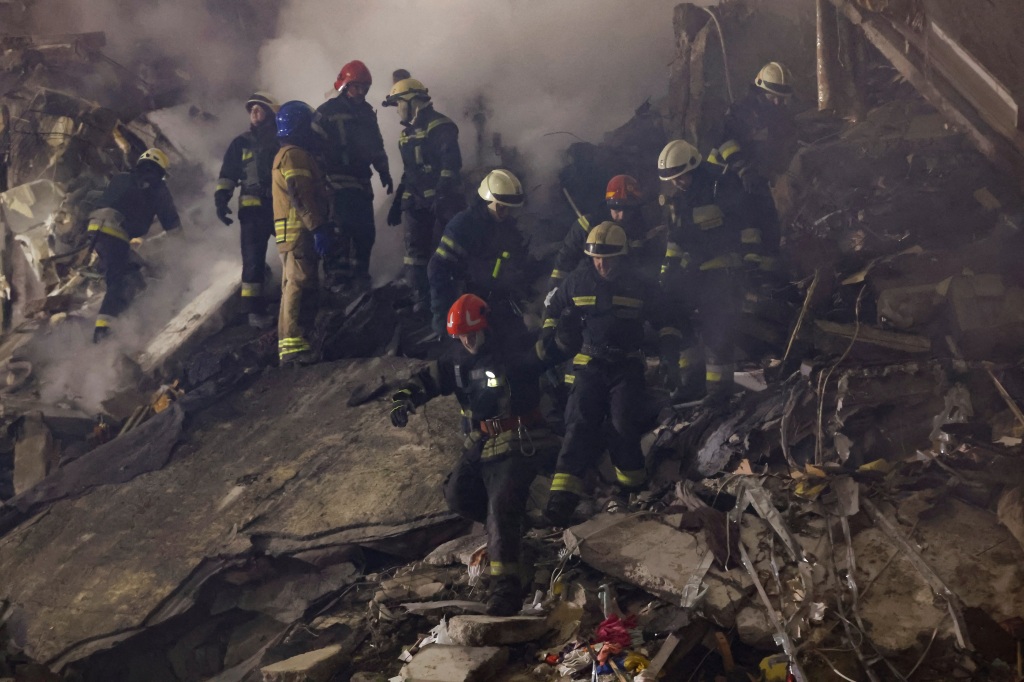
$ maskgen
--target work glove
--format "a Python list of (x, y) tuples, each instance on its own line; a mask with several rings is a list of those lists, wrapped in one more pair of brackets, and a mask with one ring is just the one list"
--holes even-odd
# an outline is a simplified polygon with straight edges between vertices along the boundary
[(321, 258), (325, 258), (331, 251), (333, 238), (334, 226), (332, 223), (324, 223), (313, 230), (314, 245), (314, 249)]
[(401, 225), (402, 221), (401, 190), (401, 185), (399, 191), (395, 196), (387, 216), (387, 224), (390, 226), (396, 226)]
[(382, 184), (386, 189), (388, 195), (393, 194), (394, 189), (394, 185), (392, 177), (389, 171), (385, 170), (380, 173), (380, 180)]
[(401, 428), (407, 426), (409, 419), (409, 414), (414, 412), (414, 405), (411, 400), (412, 392), (410, 389), (403, 389), (392, 395), (392, 408), (390, 414), (390, 419), (393, 426)]
[(224, 191), (219, 191), (215, 193), (215, 200), (217, 216), (225, 225), (231, 225), (234, 221), (229, 217), (232, 213), (232, 211), (228, 204), (229, 204), (230, 195)]

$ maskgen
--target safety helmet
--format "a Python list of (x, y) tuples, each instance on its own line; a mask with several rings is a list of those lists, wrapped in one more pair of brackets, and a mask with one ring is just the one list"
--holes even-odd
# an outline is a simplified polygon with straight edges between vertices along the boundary
[(350, 83), (357, 83), (365, 85), (368, 89), (372, 82), (372, 77), (366, 65), (361, 60), (354, 60), (345, 64), (340, 71), (334, 85), (336, 91), (340, 92)]
[(421, 97), (429, 100), (428, 90), (423, 83), (416, 79), (412, 78), (406, 78), (395, 83), (392, 88), (387, 98), (382, 102), (382, 106), (386, 107), (391, 106), (397, 106), (400, 101), (406, 101)]
[(620, 209), (640, 205), (642, 198), (639, 182), (634, 177), (627, 175), (616, 175), (608, 183), (605, 194), (607, 206), (611, 209)]
[(658, 165), (659, 177), (663, 180), (671, 180), (695, 169), (702, 162), (702, 157), (697, 148), (684, 140), (672, 140), (664, 147), (658, 158)]
[(312, 108), (304, 102), (296, 100), (286, 102), (282, 105), (276, 115), (277, 137), (281, 138), (292, 137), (301, 137), (310, 133), (314, 112)]
[(524, 202), (524, 194), (522, 185), (518, 178), (510, 171), (505, 169), (496, 169), (491, 171), (483, 178), (478, 189), (478, 195), (487, 202), (512, 207), (521, 207)]
[(252, 94), (246, 102), (245, 107), (247, 112), (251, 110), (253, 106), (260, 105), (266, 108), (271, 114), (275, 114), (279, 111), (280, 107), (279, 103), (268, 93), (264, 91), (257, 91)]
[(583, 252), (588, 256), (605, 258), (626, 255), (629, 249), (626, 233), (622, 227), (612, 221), (605, 221), (596, 226), (589, 232)]
[(754, 85), (772, 94), (784, 97), (790, 97), (793, 93), (790, 76), (787, 69), (779, 62), (772, 61), (764, 65), (758, 73), (754, 81)]
[(165, 173), (168, 171), (170, 163), (169, 159), (165, 152), (158, 148), (150, 148), (143, 152), (140, 156), (135, 166), (137, 166), (147, 161), (156, 165)]
[(456, 300), (449, 310), (446, 327), (447, 333), (453, 337), (483, 330), (488, 328), (487, 316), (488, 308), (484, 300), (473, 294), (465, 294)]

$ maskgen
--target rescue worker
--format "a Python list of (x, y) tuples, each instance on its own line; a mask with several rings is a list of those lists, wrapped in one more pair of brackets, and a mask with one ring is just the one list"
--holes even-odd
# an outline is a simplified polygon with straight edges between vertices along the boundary
[[(413, 290), (415, 310), (424, 310), (428, 305), (429, 286), (427, 276), (427, 264), (448, 221), (465, 206), (461, 181), (462, 158), (458, 142), (458, 127), (452, 120), (434, 110), (427, 88), (419, 80), (407, 78), (396, 82), (382, 106), (396, 106), (403, 128), (398, 142), (403, 164), (403, 175), (387, 218), (388, 224), (394, 226), (404, 223), (406, 279)], [(447, 308), (440, 312), (442, 319)]]
[[(584, 476), (607, 446), (616, 474), (618, 483), (625, 491), (635, 491), (646, 483), (645, 461), (640, 445), (645, 386), (645, 364), (642, 352), (647, 321), (658, 331), (662, 365), (676, 367), (682, 331), (669, 321), (674, 315), (655, 283), (641, 275), (625, 261), (630, 248), (624, 229), (608, 220), (590, 230), (583, 251), (591, 260), (590, 266), (574, 270), (553, 293), (547, 302), (540, 346), (549, 348), (560, 326), (575, 320), (582, 328), (582, 347), (573, 360), (573, 376), (565, 378), (572, 386), (565, 413), (566, 434), (558, 458), (545, 515), (554, 525), (566, 526), (583, 492)], [(606, 420), (610, 423), (610, 438), (603, 429)]]
[(486, 525), (492, 582), (486, 610), (489, 615), (508, 616), (517, 613), (523, 605), (523, 582), (521, 578), (521, 541), (524, 530), (525, 507), (531, 483), (544, 464), (549, 466), (558, 450), (558, 439), (550, 430), (539, 410), (540, 395), (539, 376), (559, 359), (557, 344), (544, 349), (521, 336), (509, 336), (492, 318), (486, 303), (476, 295), (464, 294), (449, 308), (446, 324), (447, 333), (461, 342), (451, 352), (414, 375), (406, 386), (394, 394), (390, 421), (399, 428), (407, 425), (410, 411), (438, 396), (455, 394), (463, 410), (463, 431), (467, 437), (461, 457), (444, 483), (444, 496), (452, 512)]
[(278, 325), (280, 364), (312, 364), (318, 359), (309, 341), (317, 310), (318, 276), (319, 259), (329, 253), (334, 227), (328, 220), (328, 200), (324, 177), (311, 152), (318, 142), (311, 126), (314, 113), (310, 106), (301, 101), (290, 101), (281, 106), (276, 118), (278, 135), (281, 146), (273, 162), (272, 183), (275, 235), (277, 246), (282, 259), (282, 293)]
[(98, 258), (100, 271), (104, 274), (106, 290), (95, 324), (93, 341), (98, 343), (110, 334), (113, 321), (126, 310), (140, 286), (137, 269), (130, 263), (131, 249), (130, 242), (147, 234), (155, 217), (165, 231), (171, 233), (181, 229), (181, 222), (172, 196), (164, 180), (169, 166), (169, 159), (161, 149), (151, 148), (142, 153), (133, 169), (113, 176), (89, 218), (88, 231), (92, 237), (92, 248)]
[(250, 120), (250, 130), (234, 138), (224, 156), (214, 196), (218, 218), (227, 226), (233, 223), (229, 203), (236, 186), (241, 186), (238, 204), (242, 262), (241, 300), (243, 313), (247, 314), (249, 326), (267, 330), (273, 323), (272, 317), (267, 314), (267, 300), (264, 288), (266, 273), (266, 254), (268, 241), (273, 235), (273, 208), (271, 192), (271, 166), (279, 148), (275, 119), (279, 105), (267, 92), (254, 92), (245, 104)]
[(444, 334), (446, 311), (461, 293), (473, 293), (489, 301), (492, 316), (502, 318), (502, 326), (514, 333), (525, 332), (518, 305), (526, 285), (522, 274), (527, 261), (527, 251), (521, 235), (516, 227), (515, 211), (524, 204), (523, 188), (518, 178), (507, 169), (494, 169), (485, 176), (471, 205), (451, 219), (429, 263), (428, 272), (434, 332)]
[(365, 100), (372, 81), (371, 74), (363, 62), (355, 60), (342, 66), (335, 84), (338, 94), (318, 107), (313, 122), (313, 130), (323, 138), (322, 156), (330, 193), (333, 221), (339, 231), (337, 248), (325, 259), (325, 274), (332, 289), (352, 285), (360, 292), (370, 288), (369, 263), (375, 235), (371, 165), (377, 171), (382, 185), (390, 196), (394, 188), (389, 165), (375, 111)]
[(680, 359), (679, 398), (695, 399), (707, 394), (716, 400), (728, 397), (732, 389), (734, 369), (733, 362), (736, 325), (742, 299), (745, 274), (761, 264), (762, 236), (751, 207), (750, 196), (736, 177), (710, 164), (702, 164), (702, 156), (694, 146), (683, 140), (673, 140), (666, 145), (658, 159), (659, 177), (676, 188), (674, 196), (664, 199), (669, 234), (662, 274), (662, 283), (667, 295), (684, 310), (695, 315), (696, 324), (684, 329), (683, 351)]
[[(663, 259), (665, 246), (664, 228), (648, 229), (642, 211), (643, 195), (638, 181), (630, 175), (616, 175), (608, 182), (605, 197), (611, 220), (622, 227), (626, 232), (629, 242), (632, 265), (651, 278), (656, 279)], [(583, 257), (585, 243), (591, 228), (608, 218), (602, 215), (591, 214), (579, 216), (570, 228), (556, 257), (549, 284), (548, 291), (553, 290), (577, 267)]]

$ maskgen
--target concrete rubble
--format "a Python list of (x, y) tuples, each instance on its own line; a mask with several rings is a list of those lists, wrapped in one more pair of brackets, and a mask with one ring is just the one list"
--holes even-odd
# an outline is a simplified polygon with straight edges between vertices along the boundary
[[(481, 616), (487, 585), (484, 531), (449, 512), (438, 490), (460, 449), (455, 401), (435, 400), (403, 431), (389, 427), (385, 404), (394, 386), (438, 350), (423, 325), (402, 312), (410, 292), (400, 281), (338, 300), (318, 321), (317, 342), (326, 363), (285, 373), (274, 368), (276, 333), (255, 334), (232, 323), (237, 272), (214, 272), (120, 368), (129, 381), (96, 414), (70, 397), (48, 401), (41, 380), (47, 338), (93, 313), (101, 293), (81, 247), (90, 198), (109, 175), (158, 138), (183, 167), (189, 163), (146, 114), (186, 100), (178, 75), (142, 81), (103, 58), (103, 33), (0, 38), (0, 143), (11, 146), (0, 169), (0, 286), (4, 335), (0, 343), (0, 679), (445, 682), (555, 680), (1020, 680), (1024, 632), (1024, 361), (1024, 308), (1022, 183), (983, 141), (1001, 129), (999, 108), (962, 113), (956, 97), (984, 103), (976, 84), (959, 81), (949, 54), (918, 54), (923, 32), (960, 15), (948, 3), (824, 0), (861, 47), (861, 102), (849, 102), (849, 116), (802, 109), (771, 190), (784, 225), (785, 282), (746, 301), (740, 384), (728, 404), (681, 403), (652, 387), (645, 445), (650, 489), (621, 499), (607, 473), (593, 472), (579, 523), (561, 531), (542, 522), (543, 493), (531, 499), (526, 551), (535, 569), (519, 616)], [(744, 0), (706, 9), (682, 2), (672, 17), (677, 49), (665, 100), (647, 103), (602, 142), (570, 145), (559, 180), (584, 210), (600, 205), (607, 169), (631, 172), (654, 187), (653, 160), (664, 141), (681, 135), (708, 147), (730, 98), (727, 74), (754, 73), (768, 55), (794, 65), (798, 91), (813, 92), (813, 29), (805, 12)], [(39, 133), (3, 142), (15, 117)], [(906, 37), (906, 60), (886, 50), (896, 35)], [(921, 69), (930, 62), (945, 75), (933, 89)], [(199, 171), (175, 191), (202, 193)], [(728, 65), (715, 41), (727, 35)], [(757, 41), (773, 34), (775, 52)]]

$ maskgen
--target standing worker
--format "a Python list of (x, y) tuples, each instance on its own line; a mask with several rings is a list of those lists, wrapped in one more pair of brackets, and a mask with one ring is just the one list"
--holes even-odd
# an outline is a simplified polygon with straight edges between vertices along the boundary
[(334, 85), (338, 94), (321, 105), (316, 111), (313, 123), (313, 130), (324, 139), (322, 158), (330, 192), (333, 221), (339, 231), (338, 247), (325, 259), (325, 275), (331, 288), (352, 286), (359, 292), (370, 289), (369, 263), (376, 233), (374, 221), (371, 165), (377, 171), (382, 185), (390, 196), (393, 192), (393, 182), (375, 111), (365, 100), (372, 81), (371, 74), (363, 62), (355, 60), (343, 66)]
[(395, 83), (383, 106), (396, 106), (404, 129), (400, 135), (399, 148), (403, 163), (403, 175), (387, 218), (388, 224), (394, 226), (404, 222), (406, 254), (404, 260), (407, 281), (413, 290), (414, 310), (425, 310), (428, 306), (429, 287), (427, 275), (427, 265), (446, 224), (464, 205), (461, 177), (462, 158), (458, 142), (458, 127), (452, 120), (434, 110), (427, 88), (418, 79), (406, 78)]
[(242, 264), (241, 294), (243, 313), (247, 313), (249, 325), (259, 329), (268, 329), (273, 323), (272, 317), (267, 314), (267, 301), (264, 289), (266, 273), (266, 254), (268, 241), (273, 235), (273, 208), (271, 192), (271, 168), (279, 147), (275, 118), (280, 105), (267, 93), (255, 92), (250, 96), (245, 105), (250, 118), (250, 130), (234, 138), (225, 153), (214, 197), (218, 218), (226, 225), (233, 224), (229, 203), (236, 186), (240, 186), (238, 217), (240, 225)]
[(93, 341), (98, 343), (110, 334), (113, 321), (126, 310), (136, 292), (135, 273), (130, 262), (131, 249), (130, 242), (147, 234), (155, 217), (166, 232), (181, 230), (181, 222), (171, 194), (164, 180), (170, 163), (167, 155), (161, 149), (151, 148), (142, 153), (132, 171), (114, 174), (89, 219), (88, 230), (93, 236), (92, 248), (99, 259), (99, 266), (105, 278), (106, 290), (95, 325)]
[[(707, 394), (714, 400), (727, 399), (733, 385), (736, 330), (746, 273), (760, 267), (763, 244), (761, 231), (756, 225), (751, 198), (737, 178), (710, 164), (702, 164), (702, 156), (694, 146), (683, 140), (674, 140), (667, 144), (658, 158), (659, 177), (676, 188), (675, 194), (664, 201), (669, 232), (661, 283), (668, 295), (687, 312), (696, 312), (697, 325), (685, 330), (683, 351), (680, 361), (680, 398), (695, 399)], [(702, 354), (705, 368), (701, 373)]]
[(317, 310), (318, 276), (319, 259), (329, 253), (334, 227), (328, 220), (328, 201), (324, 177), (311, 152), (318, 142), (311, 128), (314, 111), (302, 101), (290, 101), (282, 105), (277, 115), (277, 135), (282, 145), (273, 162), (272, 183), (275, 235), (283, 266), (281, 303), (278, 324), (279, 359), (281, 364), (313, 364), (318, 358), (309, 341)]
[(518, 178), (511, 171), (495, 168), (484, 177), (470, 206), (451, 219), (429, 263), (428, 271), (433, 327), (438, 334), (444, 334), (446, 312), (461, 293), (472, 293), (489, 301), (492, 317), (501, 318), (503, 327), (510, 333), (526, 330), (521, 321), (519, 302), (526, 297), (524, 271), (527, 259), (527, 251), (521, 235), (516, 227), (515, 213), (524, 203), (523, 188)]
[[(583, 251), (591, 260), (590, 266), (573, 271), (548, 299), (540, 347), (550, 348), (564, 316), (573, 317), (582, 329), (583, 345), (573, 360), (572, 387), (565, 413), (566, 434), (558, 459), (545, 514), (554, 525), (567, 525), (582, 494), (586, 471), (595, 465), (606, 444), (620, 485), (625, 491), (637, 491), (646, 481), (645, 461), (640, 445), (645, 387), (645, 364), (642, 351), (647, 321), (658, 331), (662, 364), (673, 371), (677, 365), (681, 330), (668, 323), (672, 308), (664, 302), (657, 284), (639, 273), (625, 260), (629, 250), (627, 235), (621, 226), (607, 220), (590, 230)], [(603, 429), (607, 420), (611, 428), (607, 438)]]
[(547, 425), (539, 409), (541, 394), (538, 377), (559, 358), (553, 346), (551, 360), (543, 359), (548, 353), (519, 335), (509, 335), (492, 318), (486, 303), (476, 295), (464, 294), (448, 310), (446, 332), (462, 343), (451, 353), (414, 375), (405, 387), (394, 395), (390, 421), (397, 427), (407, 426), (410, 411), (438, 396), (455, 394), (463, 410), (463, 429), (467, 437), (461, 457), (444, 484), (444, 496), (451, 510), (466, 518), (486, 525), (492, 581), (487, 606), (488, 615), (509, 616), (518, 612), (524, 603), (520, 561), (525, 509), (531, 483), (544, 463), (550, 464), (558, 448), (558, 441)]

